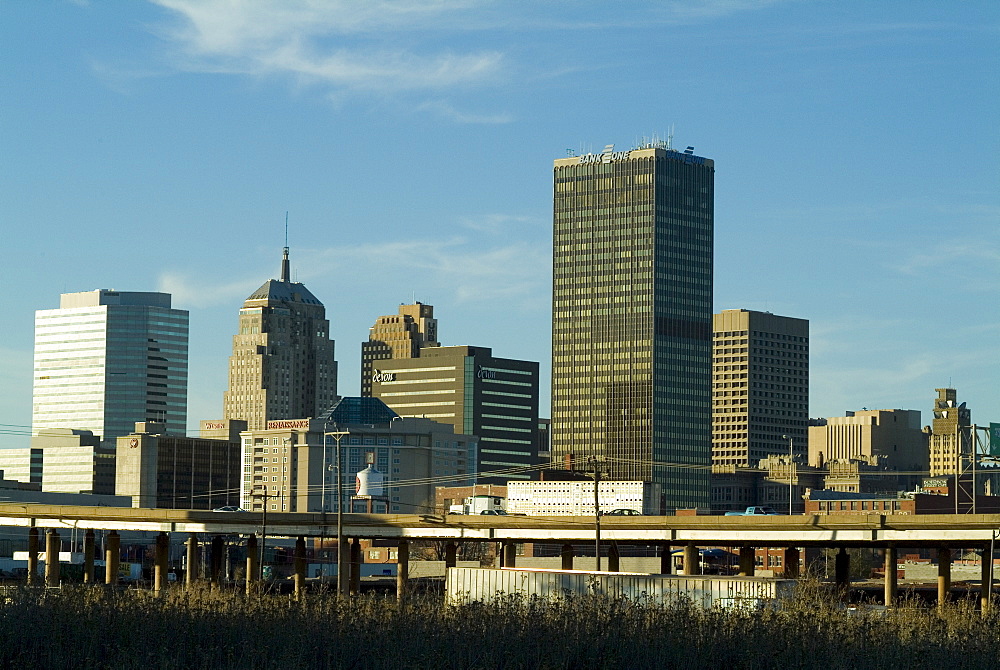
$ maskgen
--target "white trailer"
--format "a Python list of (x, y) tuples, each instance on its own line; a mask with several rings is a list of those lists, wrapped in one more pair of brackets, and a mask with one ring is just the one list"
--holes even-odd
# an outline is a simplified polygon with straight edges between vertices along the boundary
[(791, 597), (797, 580), (751, 577), (730, 577), (601, 572), (568, 570), (449, 568), (446, 580), (446, 602), (456, 605), (479, 601), (490, 601), (506, 595), (516, 594), (558, 600), (570, 595), (601, 595), (613, 598), (667, 602), (686, 600), (701, 608), (732, 607), (757, 609), (780, 599)]

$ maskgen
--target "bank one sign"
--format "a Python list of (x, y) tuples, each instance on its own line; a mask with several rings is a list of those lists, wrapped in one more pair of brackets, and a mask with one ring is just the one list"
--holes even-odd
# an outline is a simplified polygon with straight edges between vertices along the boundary
[[(614, 151), (614, 144), (610, 144), (605, 146), (604, 150), (598, 154), (590, 153), (580, 156), (578, 160), (578, 164), (607, 164), (613, 162), (625, 160), (630, 157), (632, 151)], [(706, 160), (704, 157), (693, 155), (693, 148), (690, 148), (683, 152), (672, 149), (665, 149), (668, 158), (692, 165), (704, 165)]]

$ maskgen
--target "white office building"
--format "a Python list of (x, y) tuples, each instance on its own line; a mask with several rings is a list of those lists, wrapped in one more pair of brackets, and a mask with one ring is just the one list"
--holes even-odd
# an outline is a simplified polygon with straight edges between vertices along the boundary
[[(544, 515), (595, 516), (594, 481), (508, 481), (507, 486), (507, 512), (514, 514), (524, 514), (529, 516)], [(630, 509), (642, 514), (656, 514), (660, 497), (654, 493), (658, 486), (650, 482), (608, 480), (600, 482), (598, 488), (598, 503), (602, 513), (620, 509)]]
[(114, 449), (116, 437), (130, 433), (137, 421), (164, 423), (170, 432), (184, 434), (186, 427), (188, 348), (188, 312), (171, 308), (170, 294), (151, 292), (128, 292), (102, 289), (87, 292), (62, 294), (59, 308), (36, 311), (32, 427), (35, 434), (45, 428), (66, 428), (88, 430), (102, 437), (102, 446)]

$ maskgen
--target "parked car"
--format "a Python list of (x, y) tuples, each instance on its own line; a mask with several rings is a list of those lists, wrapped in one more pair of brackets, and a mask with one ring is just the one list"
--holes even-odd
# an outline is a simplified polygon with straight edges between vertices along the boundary
[(231, 506), (224, 506), (217, 508), (213, 509), (214, 512), (244, 512), (247, 511), (238, 506), (234, 506), (230, 505)]
[(634, 509), (628, 508), (619, 508), (603, 513), (604, 516), (639, 516), (643, 514), (641, 512)]
[(746, 507), (745, 511), (739, 512), (726, 512), (724, 516), (750, 516), (773, 515), (780, 515), (777, 511), (770, 507), (766, 506), (752, 506)]
[(507, 515), (507, 511), (500, 509), (485, 509), (480, 512), (481, 515)]

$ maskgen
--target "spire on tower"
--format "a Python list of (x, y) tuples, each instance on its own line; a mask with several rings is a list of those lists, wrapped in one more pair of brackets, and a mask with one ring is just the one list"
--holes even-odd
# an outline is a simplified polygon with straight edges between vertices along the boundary
[(289, 258), (288, 235), (288, 213), (286, 210), (285, 231), (285, 245), (283, 249), (283, 254), (280, 279), (283, 282), (290, 282), (290, 265)]

